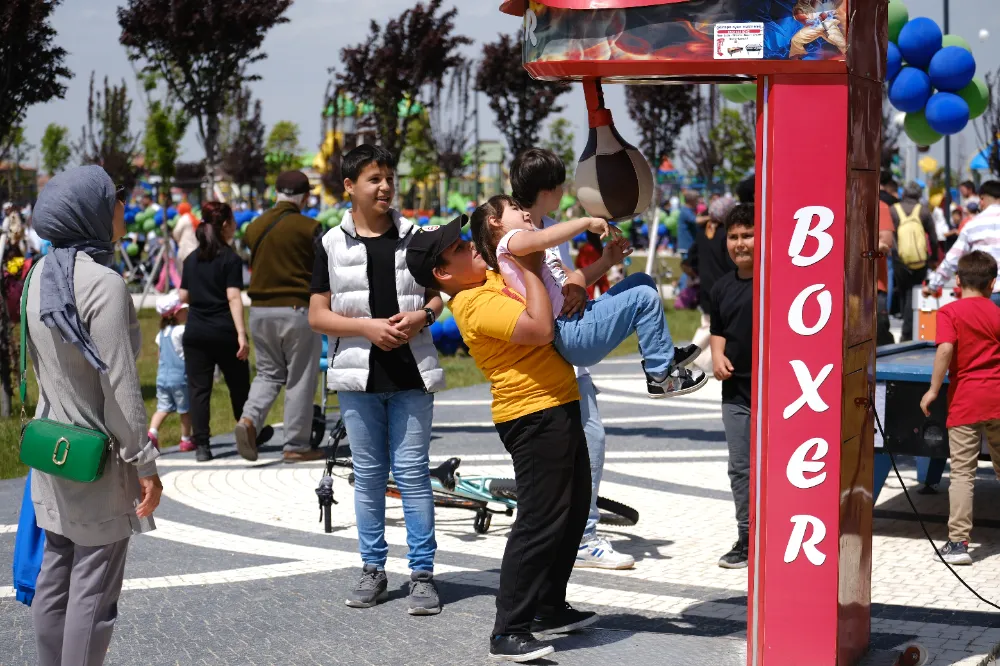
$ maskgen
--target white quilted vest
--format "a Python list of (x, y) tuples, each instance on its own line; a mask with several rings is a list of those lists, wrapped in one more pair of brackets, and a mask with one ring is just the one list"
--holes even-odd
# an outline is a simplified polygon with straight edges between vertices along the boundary
[[(334, 313), (351, 318), (372, 318), (367, 268), (368, 258), (366, 247), (357, 237), (351, 213), (347, 212), (339, 226), (328, 231), (322, 239), (328, 258), (331, 281), (331, 308)], [(343, 337), (329, 339), (329, 368), (326, 379), (330, 390), (364, 392), (367, 387), (370, 367), (369, 360), (372, 343), (364, 337)], [(426, 289), (416, 283), (406, 265), (406, 251), (416, 227), (394, 210), (390, 212), (399, 235), (395, 255), (397, 296), (400, 312), (421, 311), (426, 304)], [(436, 392), (445, 388), (445, 380), (429, 328), (424, 328), (409, 344), (427, 392)]]

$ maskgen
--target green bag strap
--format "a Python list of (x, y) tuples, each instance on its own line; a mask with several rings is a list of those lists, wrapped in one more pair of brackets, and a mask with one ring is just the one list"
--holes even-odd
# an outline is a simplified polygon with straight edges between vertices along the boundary
[(19, 362), (20, 384), (19, 391), (22, 410), (22, 421), (24, 418), (24, 410), (27, 394), (27, 342), (28, 336), (27, 317), (26, 312), (27, 308), (28, 292), (30, 280), (33, 273), (39, 262), (35, 260), (25, 279), (21, 298), (20, 315), (20, 355)]

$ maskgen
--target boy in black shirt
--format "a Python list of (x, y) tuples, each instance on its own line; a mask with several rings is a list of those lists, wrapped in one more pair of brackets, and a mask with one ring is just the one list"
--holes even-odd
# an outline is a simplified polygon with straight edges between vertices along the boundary
[(719, 566), (726, 568), (746, 568), (748, 559), (749, 529), (750, 417), (753, 328), (754, 206), (742, 203), (732, 210), (726, 220), (727, 249), (737, 269), (718, 280), (712, 289), (711, 304), (711, 342), (714, 376), (723, 383), (722, 403), (723, 419), (729, 451), (729, 475), (736, 508), (738, 539), (731, 550), (720, 559)]

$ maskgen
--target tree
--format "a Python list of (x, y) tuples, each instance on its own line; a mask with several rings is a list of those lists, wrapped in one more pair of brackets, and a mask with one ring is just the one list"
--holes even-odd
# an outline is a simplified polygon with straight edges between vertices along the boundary
[(548, 138), (544, 141), (543, 146), (557, 155), (563, 162), (566, 167), (568, 176), (572, 177), (577, 159), (575, 148), (575, 136), (572, 123), (564, 118), (558, 118), (549, 125)]
[(463, 61), (452, 70), (446, 97), (442, 100), (440, 94), (431, 108), (430, 119), (430, 136), (433, 151), (436, 155), (436, 166), (444, 181), (444, 197), (446, 201), (451, 191), (451, 181), (465, 169), (465, 157), (470, 137), (469, 122), (471, 118), (470, 109), (470, 98), (472, 78), (472, 65), (467, 61)]
[(199, 138), (204, 149), (207, 177), (213, 183), (219, 153), (220, 117), (230, 96), (246, 82), (260, 78), (247, 73), (247, 67), (267, 57), (261, 47), (267, 32), (275, 26), (288, 21), (284, 15), (292, 0), (125, 0), (126, 5), (117, 9), (118, 23), (122, 30), (120, 41), (127, 49), (131, 60), (141, 62), (144, 71), (158, 73), (189, 116), (196, 120)]
[(891, 170), (899, 155), (899, 140), (902, 134), (902, 125), (893, 121), (897, 113), (891, 106), (888, 101), (887, 89), (883, 89), (882, 120), (881, 169), (887, 172)]
[(239, 185), (248, 185), (259, 191), (264, 187), (267, 171), (265, 141), (265, 125), (262, 118), (262, 105), (260, 100), (253, 101), (249, 87), (244, 87), (233, 96), (222, 124), (224, 142), (222, 146), (222, 165), (227, 174)]
[(130, 127), (132, 101), (128, 97), (125, 81), (119, 86), (110, 86), (106, 76), (101, 91), (95, 90), (95, 73), (91, 73), (86, 125), (82, 128), (81, 137), (75, 148), (82, 164), (94, 164), (102, 166), (116, 184), (130, 189), (134, 187), (136, 180), (134, 161), (138, 151), (139, 137), (131, 132)]
[(442, 88), (445, 74), (463, 61), (456, 49), (472, 42), (466, 37), (453, 34), (457, 8), (441, 13), (442, 0), (430, 0), (426, 3), (419, 2), (382, 27), (373, 19), (366, 41), (341, 50), (342, 70), (336, 77), (339, 89), (350, 91), (354, 99), (371, 104), (373, 112), (370, 116), (380, 143), (398, 160), (406, 144), (410, 126), (417, 116), (413, 110), (431, 105), (438, 91)]
[(51, 122), (46, 128), (41, 143), (42, 162), (45, 169), (51, 176), (65, 169), (70, 160), (72, 153), (68, 140), (70, 129)]
[(691, 167), (706, 186), (711, 186), (715, 181), (717, 172), (723, 162), (723, 158), (717, 145), (714, 140), (713, 133), (718, 111), (718, 100), (713, 87), (707, 98), (700, 98), (694, 110), (694, 123), (688, 139), (680, 151), (681, 158)]
[(658, 168), (663, 159), (673, 154), (680, 131), (692, 121), (697, 101), (695, 85), (631, 85), (626, 87), (626, 97), (629, 115), (638, 127), (641, 135), (641, 149), (654, 169)]
[(190, 118), (169, 91), (159, 99), (152, 96), (159, 88), (159, 77), (154, 74), (148, 74), (142, 79), (147, 100), (147, 115), (144, 139), (145, 167), (148, 171), (158, 173), (162, 180), (161, 191), (169, 191), (176, 174), (176, 166), (180, 151), (180, 143), (186, 134)]
[(721, 161), (718, 172), (723, 182), (733, 190), (755, 165), (756, 145), (754, 132), (738, 110), (722, 109), (718, 122), (711, 132), (711, 139), (717, 148)]
[(54, 45), (55, 31), (50, 24), (50, 16), (61, 0), (5, 0), (0, 5), (0, 138), (10, 138), (11, 128), (23, 121), (25, 110), (31, 105), (63, 97), (66, 89), (63, 81), (73, 76), (65, 65), (66, 51)]
[(34, 148), (27, 139), (22, 126), (16, 125), (9, 129), (8, 135), (0, 144), (0, 162), (7, 162), (9, 166), (6, 172), (7, 178), (5, 196), (0, 197), (0, 199), (17, 200), (23, 198), (25, 184), (20, 165)]
[(989, 101), (987, 109), (976, 122), (975, 129), (979, 145), (984, 146), (987, 151), (987, 162), (991, 173), (996, 177), (1000, 178), (1000, 68), (996, 71), (986, 74), (985, 79), (986, 85), (989, 92)]
[(282, 172), (299, 168), (301, 148), (299, 142), (300, 129), (298, 125), (292, 122), (283, 120), (278, 122), (273, 126), (266, 143), (266, 162), (268, 175), (272, 181)]
[(556, 104), (557, 98), (571, 90), (570, 84), (565, 82), (536, 81), (523, 69), (520, 38), (500, 34), (498, 41), (484, 45), (482, 57), (476, 78), (476, 89), (487, 95), (490, 107), (496, 118), (496, 125), (505, 138), (512, 156), (538, 144), (542, 127), (549, 116), (560, 112), (564, 109)]

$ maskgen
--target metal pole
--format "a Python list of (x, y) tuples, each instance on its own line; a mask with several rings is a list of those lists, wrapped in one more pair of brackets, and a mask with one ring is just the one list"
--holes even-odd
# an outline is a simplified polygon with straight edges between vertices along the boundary
[[(944, 198), (946, 218), (950, 224), (950, 215), (951, 193), (952, 184), (951, 179), (951, 137), (946, 134), (944, 143), (945, 145), (945, 176), (944, 180), (945, 186), (945, 196)], [(943, 30), (945, 34), (950, 34), (950, 0), (943, 0)]]

